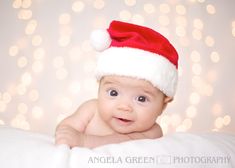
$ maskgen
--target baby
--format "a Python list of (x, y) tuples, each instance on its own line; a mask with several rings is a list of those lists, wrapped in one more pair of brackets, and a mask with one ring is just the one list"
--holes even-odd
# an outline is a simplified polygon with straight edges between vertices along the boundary
[(57, 127), (55, 135), (56, 144), (67, 144), (71, 147), (78, 146), (92, 148), (103, 145), (113, 143), (118, 143), (130, 140), (141, 139), (152, 139), (162, 137), (162, 131), (160, 127), (155, 121), (165, 108), (168, 102), (172, 101), (175, 93), (177, 81), (177, 77), (178, 55), (175, 49), (168, 40), (157, 32), (149, 28), (119, 21), (113, 21), (107, 30), (98, 30), (94, 32), (91, 37), (94, 48), (101, 53), (98, 60), (96, 72), (96, 76), (99, 82), (98, 99), (89, 100), (81, 105), (75, 113), (61, 121)]

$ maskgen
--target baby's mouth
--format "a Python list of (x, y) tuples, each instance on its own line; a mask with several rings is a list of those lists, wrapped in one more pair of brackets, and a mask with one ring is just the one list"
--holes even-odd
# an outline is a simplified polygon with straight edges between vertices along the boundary
[(130, 124), (134, 121), (128, 119), (117, 117), (115, 117), (117, 121), (121, 124), (126, 124), (124, 125)]
[(130, 122), (132, 121), (127, 119), (121, 118), (117, 118), (120, 120), (124, 122)]

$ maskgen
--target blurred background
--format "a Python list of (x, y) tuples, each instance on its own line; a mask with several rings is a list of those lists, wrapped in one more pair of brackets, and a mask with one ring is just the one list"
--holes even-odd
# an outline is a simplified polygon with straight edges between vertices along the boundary
[(222, 132), (235, 132), (235, 79), (234, 75), (235, 71), (235, 0), (229, 0), (224, 1), (218, 0), (121, 0), (117, 1), (109, 0), (0, 0), (0, 125), (8, 126), (53, 135), (56, 125), (64, 118), (73, 113), (80, 104), (88, 99), (96, 97), (98, 84), (94, 77), (94, 70), (98, 54), (90, 47), (89, 38), (91, 31), (98, 28), (107, 28), (112, 19), (126, 21), (150, 27), (167, 37), (177, 49), (180, 55), (179, 66), (179, 76), (178, 89), (174, 100), (157, 120), (162, 127), (165, 135), (177, 132), (189, 132), (193, 133), (217, 131)]

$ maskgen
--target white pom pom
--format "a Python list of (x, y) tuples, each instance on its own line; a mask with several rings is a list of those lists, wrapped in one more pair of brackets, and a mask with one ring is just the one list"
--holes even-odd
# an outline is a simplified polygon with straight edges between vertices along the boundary
[(95, 50), (100, 51), (102, 51), (106, 49), (110, 46), (111, 42), (111, 39), (109, 33), (108, 34), (107, 30), (101, 29), (97, 29), (99, 30), (96, 30), (92, 32), (90, 37), (92, 46), (93, 46)]

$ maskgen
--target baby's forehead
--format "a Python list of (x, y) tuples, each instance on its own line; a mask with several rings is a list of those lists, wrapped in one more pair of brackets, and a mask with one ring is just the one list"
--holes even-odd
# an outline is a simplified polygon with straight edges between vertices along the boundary
[(161, 92), (158, 88), (152, 85), (152, 83), (144, 79), (142, 79), (131, 77), (124, 76), (112, 75), (107, 75), (109, 76), (105, 76), (100, 80), (100, 84), (111, 84), (123, 86), (127, 86), (132, 87), (141, 88), (152, 91), (157, 92)]

